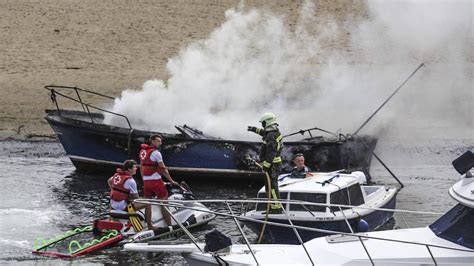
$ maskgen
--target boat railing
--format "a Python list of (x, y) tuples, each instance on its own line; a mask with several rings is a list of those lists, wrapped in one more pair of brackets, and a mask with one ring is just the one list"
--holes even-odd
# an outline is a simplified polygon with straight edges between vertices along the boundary
[[(166, 208), (172, 207), (177, 208), (182, 208), (209, 213), (226, 218), (230, 218), (234, 221), (248, 248), (248, 252), (252, 255), (257, 265), (260, 265), (248, 239), (241, 227), (238, 221), (249, 221), (269, 225), (290, 228), (294, 231), (311, 264), (314, 265), (313, 257), (309, 253), (297, 230), (303, 230), (317, 232), (327, 234), (334, 234), (353, 238), (361, 243), (369, 259), (373, 266), (375, 264), (368, 249), (362, 240), (370, 239), (408, 244), (420, 246), (424, 246), (429, 254), (435, 265), (437, 264), (436, 260), (431, 249), (435, 248), (467, 252), (474, 252), (474, 251), (466, 249), (409, 241), (379, 237), (370, 236), (365, 233), (357, 233), (353, 232), (346, 215), (344, 218), (351, 231), (350, 233), (295, 225), (285, 209), (282, 210), (286, 217), (287, 223), (256, 219), (240, 214), (235, 214), (230, 204), (246, 204), (250, 203), (257, 204), (270, 204), (278, 202), (288, 204), (296, 204), (322, 206), (329, 207), (337, 207), (344, 214), (343, 207), (356, 208), (361, 208), (398, 213), (406, 213), (441, 216), (444, 213), (395, 209), (378, 208), (363, 206), (357, 206), (336, 204), (318, 203), (294, 200), (281, 200), (277, 201), (260, 199), (230, 200), (194, 200), (172, 201), (153, 199), (138, 199), (134, 202), (162, 206)], [(204, 204), (213, 204), (217, 203), (224, 204), (227, 208), (228, 212), (222, 212), (193, 207), (186, 203), (197, 202)], [(171, 214), (173, 220), (182, 228), (185, 233), (199, 250), (204, 253), (194, 236)]]
[(312, 139), (320, 137), (321, 136), (313, 136), (313, 131), (318, 131), (326, 133), (338, 139), (336, 140), (338, 141), (342, 141), (347, 139), (347, 138), (344, 134), (340, 133), (336, 133), (317, 127), (312, 127), (314, 128), (301, 129), (295, 132), (288, 134), (284, 135), (283, 138), (284, 138), (300, 134), (301, 135), (306, 135), (304, 134), (308, 133), (309, 137), (308, 139)]
[[(83, 93), (95, 95), (104, 98), (114, 100), (115, 98), (110, 96), (89, 90), (83, 89), (77, 87), (63, 86), (49, 85), (44, 88), (49, 90), (51, 99), (55, 105), (59, 115), (61, 115), (61, 112), (57, 98), (57, 95), (67, 99), (80, 104), (85, 113), (86, 111), (91, 119), (91, 123), (95, 123), (94, 122), (93, 116), (90, 110), (91, 108), (97, 110), (110, 114), (120, 117), (126, 120), (127, 123), (130, 130), (134, 130), (133, 129), (130, 122), (128, 118), (124, 115), (107, 110), (93, 105), (89, 103), (84, 102), (81, 96), (81, 92)], [(75, 92), (77, 98), (72, 97), (68, 95), (62, 93), (57, 90), (71, 90)]]

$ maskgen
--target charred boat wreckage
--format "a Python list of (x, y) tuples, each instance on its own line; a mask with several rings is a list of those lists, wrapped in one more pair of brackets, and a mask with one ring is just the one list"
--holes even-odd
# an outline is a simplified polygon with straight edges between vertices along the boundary
[[(257, 157), (262, 143), (253, 141), (229, 140), (209, 136), (198, 130), (185, 125), (176, 126), (177, 133), (157, 132), (145, 131), (133, 128), (130, 122), (126, 116), (102, 109), (82, 101), (81, 94), (87, 93), (112, 98), (95, 92), (74, 87), (56, 86), (46, 86), (57, 109), (46, 110), (47, 114), (45, 118), (56, 134), (71, 161), (79, 172), (102, 172), (114, 169), (124, 161), (130, 158), (137, 160), (141, 144), (146, 142), (151, 134), (163, 135), (164, 141), (161, 151), (171, 172), (179, 175), (211, 177), (262, 177), (261, 169), (253, 163)], [(313, 136), (313, 132), (319, 128), (297, 131), (301, 134), (309, 133), (309, 137), (296, 141), (284, 141), (284, 147), (282, 153), (283, 169), (287, 170), (291, 169), (290, 160), (295, 153), (304, 153), (308, 165), (317, 165), (321, 171), (333, 171), (343, 169), (360, 170), (368, 175), (373, 151), (378, 140), (371, 136), (349, 136), (345, 135)], [(104, 113), (109, 113), (122, 117), (127, 123), (129, 127), (118, 127), (104, 123)], [(59, 97), (76, 102), (82, 106), (83, 110), (65, 110), (59, 107)], [(73, 90), (79, 96), (72, 98), (61, 90)], [(99, 111), (92, 113), (91, 109)]]

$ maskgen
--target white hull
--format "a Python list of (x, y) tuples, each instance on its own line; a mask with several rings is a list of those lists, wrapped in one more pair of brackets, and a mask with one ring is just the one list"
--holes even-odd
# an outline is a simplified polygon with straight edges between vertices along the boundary
[[(443, 248), (430, 247), (430, 250), (438, 265), (474, 265), (474, 250), (470, 250), (437, 237), (428, 227), (422, 228), (394, 230), (367, 233), (368, 236), (396, 240), (414, 242), (466, 250), (460, 251)], [(375, 265), (434, 265), (434, 262), (426, 246), (375, 239), (364, 239), (363, 241)], [(345, 242), (328, 243), (327, 238), (323, 237), (309, 241), (305, 245), (311, 255), (312, 261), (316, 264), (349, 265), (370, 265), (371, 261), (360, 242), (357, 238), (351, 237), (351, 241)], [(250, 245), (260, 265), (310, 265), (311, 261), (301, 245), (293, 245), (263, 244), (259, 245)], [(202, 253), (194, 244), (168, 245), (126, 244), (123, 248), (127, 251), (156, 252), (174, 252), (181, 253), (187, 260), (205, 263), (218, 264), (213, 256), (207, 253)], [(231, 254), (219, 256), (231, 265), (255, 265), (256, 263), (246, 245), (233, 245)], [(202, 249), (205, 245), (199, 244)]]
[[(470, 151), (452, 162), (457, 171), (463, 175), (460, 181), (451, 187), (450, 193), (459, 203), (427, 227), (352, 234), (343, 233), (324, 237), (315, 238), (301, 245), (269, 244), (230, 245), (230, 251), (222, 248), (229, 248), (227, 243), (217, 240), (212, 245), (215, 251), (217, 244), (222, 243), (220, 251), (227, 250), (217, 256), (210, 253), (204, 253), (203, 244), (167, 245), (151, 245), (129, 244), (124, 246), (124, 250), (148, 252), (179, 252), (192, 265), (216, 264), (241, 265), (373, 265), (474, 265), (474, 232), (472, 222), (474, 218), (474, 178), (468, 170), (474, 165), (474, 155)], [(460, 162), (460, 158), (465, 159), (466, 154), (470, 157), (469, 168), (463, 166), (466, 160)]]

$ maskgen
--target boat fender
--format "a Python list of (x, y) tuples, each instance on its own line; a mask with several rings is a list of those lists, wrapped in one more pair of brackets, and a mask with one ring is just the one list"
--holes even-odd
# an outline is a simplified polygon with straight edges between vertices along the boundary
[(232, 242), (230, 238), (222, 233), (216, 229), (213, 230), (205, 235), (205, 244), (204, 251), (207, 252), (220, 253), (220, 251), (222, 251), (227, 252), (232, 245)]
[(369, 230), (369, 224), (364, 219), (360, 219), (357, 224), (357, 231), (360, 232), (368, 232)]

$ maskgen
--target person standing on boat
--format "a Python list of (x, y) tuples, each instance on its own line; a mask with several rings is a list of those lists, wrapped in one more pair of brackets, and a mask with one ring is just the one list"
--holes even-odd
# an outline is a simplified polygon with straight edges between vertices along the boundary
[(311, 172), (311, 169), (305, 165), (305, 159), (303, 154), (302, 153), (298, 153), (293, 156), (293, 162), (295, 165), (296, 166), (292, 169), (291, 176), (293, 178), (303, 178), (313, 175), (309, 172)]
[[(137, 170), (137, 163), (133, 160), (126, 160), (123, 164), (122, 169), (118, 168), (116, 169), (116, 173), (108, 179), (108, 184), (111, 190), (110, 195), (110, 204), (113, 209), (116, 210), (122, 211), (127, 209), (127, 204), (132, 201), (139, 198), (136, 181), (134, 180), (133, 175), (135, 175)], [(151, 219), (151, 205), (138, 203), (133, 203), (134, 210), (145, 208), (145, 220), (149, 229), (153, 230)]]
[[(163, 161), (162, 155), (159, 149), (162, 143), (162, 137), (158, 135), (152, 135), (149, 140), (151, 145), (142, 144), (140, 153), (139, 153), (141, 173), (144, 184), (144, 198), (151, 198), (155, 196), (159, 199), (164, 200), (168, 200), (168, 193), (162, 178), (163, 176), (176, 187), (180, 185), (172, 179)], [(164, 219), (169, 226), (171, 226), (171, 218), (169, 213), (161, 206), (161, 211)]]
[[(259, 128), (251, 126), (248, 126), (247, 130), (258, 134), (262, 136), (263, 144), (260, 153), (260, 158), (262, 169), (270, 179), (265, 181), (266, 192), (268, 197), (274, 200), (280, 199), (278, 184), (278, 177), (281, 173), (282, 163), (281, 155), (282, 147), (282, 141), (283, 137), (280, 133), (276, 119), (276, 115), (272, 113), (264, 113), (259, 121), (262, 125), (263, 128)], [(271, 206), (271, 213), (282, 213), (282, 205), (279, 203), (273, 203)]]

